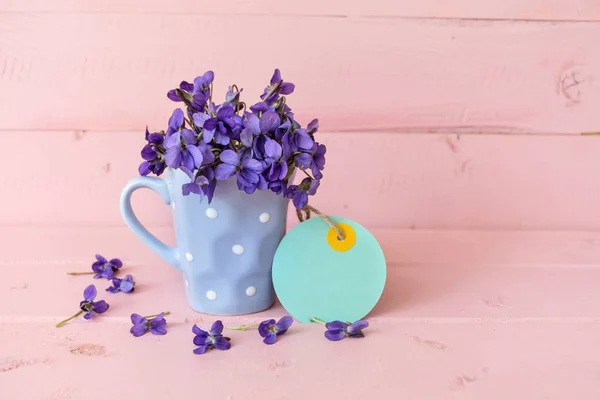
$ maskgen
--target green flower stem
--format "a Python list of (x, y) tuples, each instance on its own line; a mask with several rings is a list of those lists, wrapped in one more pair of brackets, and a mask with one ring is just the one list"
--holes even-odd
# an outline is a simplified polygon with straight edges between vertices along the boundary
[(251, 325), (243, 325), (232, 327), (225, 327), (225, 329), (230, 330), (242, 330), (242, 331), (250, 329), (257, 328), (261, 325), (259, 324), (255, 324)]
[(281, 85), (283, 81), (282, 79), (280, 82), (279, 82), (269, 90), (266, 96), (265, 95), (265, 99), (267, 99), (273, 94), (280, 89)]
[(84, 313), (84, 310), (79, 310), (77, 313), (70, 317), (60, 322), (55, 325), (57, 328), (62, 326), (69, 321), (72, 320), (77, 317), (83, 313)]
[[(156, 317), (161, 314), (159, 313), (160, 314), (156, 314), (143, 317), (144, 318), (148, 319)], [(165, 317), (166, 315), (170, 315), (171, 314), (168, 310), (167, 312), (164, 312)]]
[(311, 317), (310, 320), (312, 322), (318, 323), (322, 325), (326, 325), (326, 322), (323, 321), (317, 318), (313, 317)]
[(70, 275), (85, 275), (96, 274), (96, 272), (92, 271), (88, 272), (68, 272), (65, 274)]
[(282, 96), (279, 101), (279, 104), (277, 108), (281, 109), (279, 111), (280, 118), (283, 118), (284, 114), (286, 100), (285, 96)]

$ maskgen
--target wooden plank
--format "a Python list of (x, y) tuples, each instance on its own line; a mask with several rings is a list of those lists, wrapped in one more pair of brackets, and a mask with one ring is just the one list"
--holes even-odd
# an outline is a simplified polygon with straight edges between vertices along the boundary
[[(470, 320), (502, 321), (506, 319), (523, 320), (545, 319), (552, 321), (566, 318), (575, 320), (600, 319), (600, 294), (597, 288), (600, 281), (600, 270), (599, 266), (577, 268), (570, 266), (562, 268), (540, 267), (504, 268), (476, 265), (442, 265), (389, 266), (387, 283), (381, 300), (368, 318), (374, 321), (392, 322), (396, 319), (409, 320), (414, 318), (442, 322), (464, 322)], [(95, 284), (99, 292), (98, 299), (105, 299), (113, 308), (103, 319), (120, 322), (126, 322), (132, 312), (151, 314), (168, 309), (177, 319), (192, 318), (197, 315), (188, 305), (185, 298), (182, 274), (174, 268), (157, 261), (141, 263), (126, 263), (122, 272), (133, 275), (137, 288), (133, 295), (115, 295), (104, 291), (111, 285), (105, 280), (94, 280), (91, 275), (69, 277), (65, 272), (90, 270), (93, 253), (88, 255), (88, 262), (77, 265), (56, 265), (43, 267), (38, 264), (23, 264), (15, 268), (10, 265), (1, 266), (3, 280), (0, 292), (0, 321), (30, 322), (39, 320), (54, 324), (75, 313), (84, 289), (90, 284)], [(257, 323), (271, 315), (283, 315), (284, 309), (278, 305), (268, 311), (249, 317), (229, 317), (228, 321), (251, 320)], [(39, 299), (51, 299), (51, 307), (40, 307)], [(108, 246), (109, 241), (96, 246)]]
[[(281, 68), (284, 78), (297, 84), (297, 91), (288, 101), (304, 124), (317, 116), (328, 131), (435, 131), (446, 130), (483, 132), (572, 133), (597, 130), (600, 122), (596, 106), (600, 100), (600, 87), (592, 83), (600, 71), (600, 59), (594, 38), (600, 36), (600, 23), (553, 23), (446, 20), (406, 20), (355, 18), (329, 18), (261, 15), (252, 16), (116, 13), (2, 13), (0, 21), (0, 129), (94, 129), (111, 130), (140, 129), (147, 125), (164, 128), (173, 105), (164, 94), (183, 79), (191, 79), (209, 68), (217, 72), (216, 93), (223, 93), (227, 85), (235, 82), (243, 88), (248, 103), (258, 97), (275, 67)], [(269, 38), (268, 45), (260, 47), (240, 43), (240, 32), (251, 32), (252, 38)], [(188, 38), (203, 38), (210, 32), (210, 38), (191, 50)], [(231, 56), (223, 56), (223, 49), (232, 49)]]
[[(262, 399), (295, 400), (309, 398), (346, 398), (473, 399), (501, 400), (522, 398), (556, 400), (573, 399), (596, 399), (600, 394), (598, 360), (600, 353), (597, 343), (600, 327), (598, 322), (552, 322), (438, 324), (405, 321), (387, 324), (372, 324), (364, 339), (332, 343), (323, 338), (323, 327), (297, 324), (273, 346), (265, 346), (255, 332), (231, 332), (232, 348), (225, 352), (214, 350), (202, 356), (193, 355), (191, 323), (170, 317), (167, 336), (133, 338), (128, 331), (130, 324), (93, 321), (56, 329), (45, 323), (0, 324), (0, 396), (9, 399), (97, 399), (116, 398), (186, 398), (198, 396), (220, 399)], [(90, 376), (103, 376), (110, 370), (110, 385), (91, 380)], [(213, 317), (200, 324), (207, 330)]]
[[(370, 228), (434, 229), (505, 229), (600, 230), (600, 214), (596, 211), (600, 200), (600, 183), (595, 174), (600, 168), (600, 137), (428, 134), (348, 133), (318, 133), (319, 140), (328, 146), (325, 174), (318, 195), (310, 202), (325, 213), (348, 217)], [(134, 132), (1, 132), (0, 137), (6, 149), (27, 149), (25, 153), (17, 150), (4, 153), (4, 163), (14, 167), (0, 179), (3, 190), (3, 206), (0, 210), (0, 220), (4, 225), (123, 226), (118, 205), (121, 190), (127, 181), (136, 176), (140, 150), (144, 143), (142, 130)], [(142, 221), (150, 227), (171, 226), (170, 211), (154, 193), (141, 191), (134, 196), (134, 206)]]
[(27, 12), (109, 13), (174, 14), (261, 15), (270, 15), (274, 17), (283, 15), (304, 16), (334, 17), (428, 18), (501, 19), (554, 20), (600, 20), (600, 5), (595, 0), (579, 0), (575, 3), (568, 0), (530, 0), (526, 2), (518, 0), (453, 0), (450, 5), (446, 0), (424, 0), (412, 2), (389, 0), (381, 0), (366, 2), (359, 0), (331, 0), (326, 2), (314, 0), (295, 1), (267, 0), (233, 0), (226, 2), (217, 2), (205, 0), (178, 0), (167, 2), (159, 0), (148, 0), (144, 2), (144, 7), (140, 9), (139, 4), (133, 0), (57, 0), (50, 2), (43, 0), (3, 0), (0, 4), (0, 11)]
[[(484, 267), (525, 267), (532, 268), (555, 267), (561, 268), (592, 267), (600, 265), (600, 232), (547, 231), (411, 230), (373, 229), (372, 233), (380, 244), (390, 267), (428, 265), (458, 266), (473, 265)], [(1, 247), (0, 266), (18, 270), (21, 266), (45, 268), (59, 266), (72, 269), (87, 269), (92, 263), (94, 254), (99, 253), (111, 258), (118, 257), (130, 266), (161, 265), (165, 264), (139, 241), (125, 226), (113, 227), (92, 226), (88, 227), (44, 227), (35, 226), (0, 226), (0, 241)], [(173, 227), (153, 228), (151, 230), (168, 245), (175, 245)], [(25, 283), (14, 282), (14, 287)]]

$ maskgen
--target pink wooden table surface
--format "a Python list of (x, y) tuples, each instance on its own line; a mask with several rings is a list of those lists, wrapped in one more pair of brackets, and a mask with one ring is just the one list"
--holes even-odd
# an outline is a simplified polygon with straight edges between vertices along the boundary
[[(73, 0), (0, 0), (0, 139), (4, 169), (0, 187), (0, 399), (176, 399), (193, 397), (230, 400), (328, 398), (527, 400), (600, 399), (600, 137), (581, 134), (600, 131), (600, 3), (593, 0), (372, 0), (291, 1), (271, 0), (193, 1)], [(352, 218), (372, 230), (387, 255), (389, 278), (381, 301), (368, 317), (367, 338), (328, 343), (319, 325), (297, 323), (274, 346), (264, 346), (256, 332), (231, 332), (232, 349), (194, 356), (191, 327), (195, 322), (207, 329), (215, 318), (192, 311), (185, 302), (181, 275), (156, 257), (125, 228), (117, 207), (122, 185), (136, 175), (145, 124), (152, 130), (164, 129), (173, 106), (165, 97), (166, 90), (209, 69), (215, 70), (217, 92), (233, 82), (244, 88), (244, 96), (261, 93), (275, 66), (298, 88), (288, 100), (302, 123), (320, 117), (319, 140), (328, 146), (326, 173), (313, 205), (330, 214)], [(66, 271), (87, 270), (95, 253), (121, 258), (139, 286), (132, 295), (106, 293), (102, 282), (66, 275)], [(139, 217), (160, 237), (174, 243), (169, 211), (153, 193), (139, 192), (133, 198)], [(76, 311), (84, 288), (93, 281), (112, 308), (91, 322), (78, 319), (57, 330), (55, 323)], [(150, 314), (168, 310), (168, 335), (135, 338), (129, 333), (131, 313)], [(226, 325), (250, 324), (286, 313), (279, 304), (260, 314), (222, 318)]]
[[(4, 248), (0, 297), (0, 393), (7, 399), (182, 398), (193, 394), (222, 399), (285, 399), (342, 397), (347, 398), (379, 397), (497, 399), (515, 398), (532, 399), (597, 399), (600, 394), (599, 385), (600, 283), (600, 233), (437, 232), (374, 230), (387, 252), (390, 277), (381, 301), (369, 317), (368, 337), (358, 341), (327, 342), (321, 326), (296, 323), (274, 346), (265, 346), (256, 332), (230, 332), (234, 347), (228, 352), (213, 351), (199, 357), (193, 354), (191, 326), (195, 323), (207, 328), (215, 318), (193, 312), (184, 301), (181, 274), (153, 256), (124, 228), (8, 228), (0, 231)], [(68, 277), (65, 272), (85, 268), (95, 250), (124, 257), (126, 272), (134, 274), (139, 286), (132, 295), (100, 293), (111, 305), (109, 312), (90, 321), (79, 319), (57, 330), (53, 324), (76, 311), (82, 288), (92, 281), (91, 277)], [(146, 314), (169, 310), (167, 335), (135, 338), (128, 333), (130, 312)], [(222, 318), (226, 325), (257, 323), (266, 318), (281, 316), (286, 312), (278, 305), (258, 315)], [(157, 232), (165, 238), (173, 234), (166, 230)]]

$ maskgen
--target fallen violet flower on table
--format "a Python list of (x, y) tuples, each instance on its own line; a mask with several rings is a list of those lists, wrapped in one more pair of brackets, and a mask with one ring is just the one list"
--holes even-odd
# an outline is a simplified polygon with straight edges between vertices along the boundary
[(107, 279), (111, 279), (114, 277), (114, 273), (118, 271), (123, 265), (120, 259), (114, 258), (109, 261), (101, 255), (97, 254), (96, 257), (97, 261), (92, 265), (92, 269), (96, 272), (95, 279), (103, 278)]
[(277, 322), (273, 319), (264, 321), (259, 325), (258, 330), (260, 336), (264, 338), (263, 342), (270, 345), (275, 343), (278, 335), (282, 335), (285, 334), (294, 321), (290, 316), (284, 316)]
[(167, 322), (164, 316), (170, 314), (170, 312), (161, 312), (163, 313), (142, 317), (141, 315), (133, 313), (130, 318), (133, 325), (130, 329), (130, 332), (133, 336), (138, 337), (143, 335), (149, 331), (155, 335), (164, 335), (167, 333), (166, 326)]
[(231, 330), (246, 330), (254, 328), (258, 328), (258, 332), (263, 339), (264, 343), (269, 345), (274, 344), (277, 340), (277, 336), (285, 334), (294, 321), (292, 317), (288, 316), (283, 316), (280, 320), (276, 322), (275, 319), (266, 320), (256, 325), (244, 325), (232, 327), (226, 327), (226, 329)]
[(94, 312), (98, 314), (101, 314), (108, 310), (109, 304), (102, 300), (95, 302), (94, 301), (97, 295), (97, 291), (95, 285), (89, 285), (84, 291), (84, 300), (80, 302), (80, 309), (77, 313), (70, 317), (56, 324), (56, 327), (61, 327), (67, 322), (75, 318), (84, 313), (87, 313), (83, 316), (86, 320), (92, 318)]
[(192, 330), (195, 335), (193, 342), (198, 347), (192, 351), (196, 354), (204, 354), (207, 350), (215, 348), (221, 350), (228, 350), (231, 346), (230, 341), (231, 339), (222, 335), (223, 327), (222, 321), (218, 320), (213, 323), (210, 333), (201, 329), (195, 324), (193, 325)]
[(135, 287), (135, 283), (132, 277), (129, 273), (124, 279), (117, 278), (113, 278), (112, 281), (113, 285), (105, 290), (112, 293), (116, 293), (120, 291), (125, 293), (129, 293), (134, 291)]
[(311, 321), (324, 325), (327, 329), (324, 336), (331, 341), (338, 341), (347, 337), (356, 338), (365, 336), (362, 330), (368, 327), (369, 323), (365, 320), (361, 320), (351, 323), (350, 322), (334, 321), (326, 323), (316, 318), (310, 318)]
[(95, 274), (94, 279), (104, 278), (109, 280), (114, 278), (114, 273), (118, 271), (123, 265), (120, 259), (116, 258), (109, 260), (98, 254), (96, 254), (96, 261), (92, 265), (92, 271), (88, 272), (67, 272), (67, 275), (82, 275)]

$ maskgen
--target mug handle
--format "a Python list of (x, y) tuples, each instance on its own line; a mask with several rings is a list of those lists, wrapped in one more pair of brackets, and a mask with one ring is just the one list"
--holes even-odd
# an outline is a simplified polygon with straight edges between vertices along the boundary
[(147, 188), (159, 194), (166, 205), (171, 204), (171, 198), (167, 184), (165, 180), (161, 178), (149, 177), (138, 177), (129, 181), (122, 191), (120, 201), (120, 208), (121, 214), (126, 224), (133, 233), (147, 246), (165, 261), (179, 270), (182, 270), (177, 254), (177, 248), (168, 246), (159, 240), (142, 225), (132, 209), (131, 201), (131, 197), (134, 191), (141, 188)]

